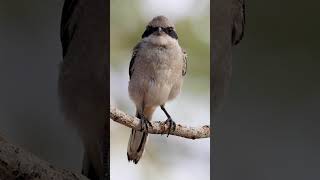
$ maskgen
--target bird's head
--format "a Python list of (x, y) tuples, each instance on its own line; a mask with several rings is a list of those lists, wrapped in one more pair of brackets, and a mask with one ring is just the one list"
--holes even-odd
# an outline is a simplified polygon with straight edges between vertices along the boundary
[(178, 36), (176, 32), (174, 24), (167, 18), (164, 16), (156, 16), (149, 22), (142, 36), (143, 40), (147, 38), (153, 41), (157, 40), (162, 41), (165, 39), (168, 41), (173, 40), (178, 40)]

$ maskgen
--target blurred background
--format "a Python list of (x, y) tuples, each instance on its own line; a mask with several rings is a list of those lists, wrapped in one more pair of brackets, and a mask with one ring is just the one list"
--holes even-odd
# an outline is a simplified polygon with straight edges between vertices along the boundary
[[(63, 117), (59, 109), (57, 90), (58, 64), (62, 59), (60, 37), (60, 19), (64, 0), (53, 0), (49, 1), (37, 0), (22, 1), (14, 0), (9, 1), (1, 0), (0, 5), (0, 134), (13, 143), (21, 146), (43, 159), (48, 161), (58, 167), (70, 169), (79, 172), (82, 164), (83, 149), (75, 130), (63, 121)], [(209, 120), (209, 24), (209, 0), (196, 5), (194, 0), (190, 1), (170, 1), (164, 2), (169, 9), (157, 9), (161, 6), (150, 1), (111, 1), (111, 9), (111, 60), (111, 90), (112, 104), (133, 115), (134, 111), (133, 103), (129, 100), (127, 91), (128, 75), (128, 66), (131, 56), (131, 49), (139, 41), (147, 22), (154, 16), (153, 11), (166, 15), (176, 23), (180, 38), (180, 44), (188, 51), (189, 59), (189, 67), (182, 93), (174, 102), (168, 104), (168, 110), (177, 123), (186, 123), (191, 125), (208, 124)], [(126, 152), (130, 129), (111, 122), (112, 129), (111, 136), (112, 147), (111, 172), (112, 179), (150, 179), (151, 175), (160, 174), (156, 178), (179, 179), (196, 179), (200, 177), (204, 179), (209, 179), (209, 139), (192, 141), (174, 137), (156, 136), (151, 135), (144, 156), (137, 166), (127, 163)], [(166, 118), (158, 111), (155, 120), (163, 120)], [(186, 169), (193, 169), (186, 173)], [(147, 5), (151, 9), (146, 9)]]
[(1, 84), (0, 93), (0, 134), (5, 137), (8, 141), (20, 146), (55, 165), (59, 167), (80, 171), (82, 161), (83, 151), (80, 140), (77, 135), (74, 129), (65, 123), (61, 111), (60, 113), (57, 91), (58, 65), (62, 59), (62, 52), (60, 40), (60, 20), (63, 4), (63, 0), (53, 0), (49, 1), (37, 0), (19, 1), (21, 0), (0, 0), (0, 80)]
[(320, 179), (320, 130), (320, 110), (319, 106), (320, 96), (320, 71), (319, 36), (320, 28), (318, 8), (320, 1), (310, 1), (306, 2), (283, 0), (270, 0), (266, 1), (247, 1), (247, 11), (245, 33), (244, 39), (234, 48), (233, 57), (233, 71), (231, 87), (223, 110), (215, 119), (214, 160), (211, 165), (214, 169), (213, 176), (216, 180), (282, 180), (286, 179), (295, 180), (307, 179), (311, 180)]
[[(210, 0), (199, 1), (195, 0), (164, 0), (160, 1), (148, 0), (125, 0), (121, 1), (115, 0), (111, 0), (110, 35), (111, 58), (110, 73), (110, 96), (112, 105), (132, 115), (135, 115), (135, 107), (128, 94), (128, 84), (129, 78), (128, 71), (133, 47), (139, 42), (147, 24), (152, 18), (158, 15), (164, 15), (174, 22), (179, 38), (179, 44), (188, 52), (188, 69), (181, 94), (174, 101), (170, 102), (165, 106), (175, 122), (191, 126), (210, 124), (210, 29)], [(127, 147), (131, 129), (111, 121), (111, 180), (118, 180), (126, 179), (137, 180), (160, 180), (164, 179), (171, 180), (183, 179), (194, 180), (202, 179), (205, 180), (210, 180), (210, 139), (191, 140), (172, 136), (149, 135), (144, 153), (138, 164), (128, 163), (127, 156)], [(159, 107), (153, 116), (153, 120), (160, 121), (164, 121), (166, 117)]]
[[(233, 51), (233, 74), (231, 88), (222, 112), (218, 114), (215, 123), (215, 135), (214, 160), (211, 164), (215, 171), (211, 173), (215, 180), (283, 180), (320, 179), (320, 130), (319, 111), (320, 91), (319, 76), (320, 56), (318, 52), (320, 27), (318, 9), (320, 2), (316, 1), (303, 2), (284, 0), (270, 0), (268, 1), (247, 1), (247, 22), (244, 40)], [(81, 166), (83, 151), (75, 130), (66, 125), (59, 110), (57, 94), (57, 80), (58, 64), (61, 60), (61, 47), (59, 37), (59, 26), (63, 0), (0, 0), (0, 133), (11, 142), (21, 146), (57, 166), (78, 171)], [(195, 179), (192, 173), (203, 179), (207, 179), (209, 148), (207, 141), (192, 141), (174, 137), (150, 136), (144, 156), (137, 166), (126, 162), (126, 148), (130, 130), (111, 121), (112, 131), (112, 163), (111, 175), (115, 180), (125, 176), (129, 179), (146, 178), (156, 171), (159, 176), (178, 179)], [(203, 16), (209, 11), (193, 11), (201, 6), (192, 3), (192, 10), (188, 13), (180, 6), (167, 15), (175, 21), (180, 37), (179, 43), (187, 49), (189, 57), (189, 68), (182, 94), (174, 101), (168, 104), (168, 109), (176, 121), (193, 125), (207, 123), (209, 114), (207, 75), (209, 69), (197, 67), (207, 62), (206, 53), (201, 53), (208, 45), (204, 36), (210, 36), (205, 33), (207, 20)], [(127, 38), (122, 44), (111, 36), (112, 59), (111, 76), (113, 83), (111, 87), (112, 103), (134, 115), (134, 108), (127, 95), (128, 67), (132, 48), (138, 41), (145, 25), (159, 6), (147, 9), (142, 7), (150, 7), (146, 1), (124, 2), (111, 1), (111, 7), (120, 11), (111, 10), (111, 32), (116, 33), (115, 26), (124, 27), (116, 30)], [(117, 22), (112, 20), (115, 12), (118, 17), (127, 16), (128, 22), (123, 18)], [(158, 110), (155, 120), (166, 119)], [(178, 175), (172, 175), (171, 166), (179, 167), (176, 171)], [(143, 169), (141, 165), (153, 162), (158, 162)], [(190, 107), (204, 107), (196, 113)], [(121, 166), (126, 167), (126, 171), (121, 171), (115, 174)], [(201, 165), (200, 170), (189, 162)], [(197, 33), (201, 28), (204, 32), (202, 36)], [(182, 177), (185, 171), (190, 177)], [(197, 114), (189, 115), (190, 111)], [(197, 1), (201, 4), (207, 1)], [(172, 8), (170, 3), (166, 8)], [(185, 35), (189, 31), (194, 32)], [(119, 91), (117, 96), (115, 90)]]

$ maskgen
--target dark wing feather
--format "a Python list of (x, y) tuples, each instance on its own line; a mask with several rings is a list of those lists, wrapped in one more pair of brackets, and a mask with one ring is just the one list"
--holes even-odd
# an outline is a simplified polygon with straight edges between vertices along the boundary
[(183, 56), (183, 64), (182, 75), (185, 76), (187, 72), (187, 54), (185, 50), (183, 49), (182, 48)]
[(237, 45), (242, 39), (244, 35), (245, 19), (246, 14), (245, 4), (245, 0), (233, 0), (232, 7), (233, 16), (232, 33), (232, 45)]
[(77, 27), (78, 20), (79, 18), (78, 17), (73, 15), (78, 7), (79, 0), (66, 0), (64, 3), (61, 19), (60, 32), (60, 37), (62, 45), (63, 55), (64, 56), (66, 54), (71, 41), (74, 33)]
[(136, 57), (140, 47), (140, 43), (139, 43), (134, 47), (132, 56), (130, 61), (129, 68), (129, 77), (131, 80), (131, 77), (134, 71), (134, 67), (133, 67), (135, 60)]

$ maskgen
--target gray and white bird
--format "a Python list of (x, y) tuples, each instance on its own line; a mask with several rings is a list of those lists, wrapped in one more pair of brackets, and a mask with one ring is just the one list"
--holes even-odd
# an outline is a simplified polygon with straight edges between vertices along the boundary
[(175, 130), (175, 123), (165, 108), (166, 102), (175, 98), (180, 92), (187, 69), (187, 54), (180, 46), (178, 42), (178, 36), (174, 24), (167, 18), (163, 16), (157, 16), (152, 19), (147, 26), (142, 36), (142, 40), (134, 47), (129, 69), (129, 75), (130, 79), (128, 89), (130, 98), (134, 103), (136, 107), (136, 117), (140, 119), (142, 132), (132, 129), (127, 150), (127, 156), (129, 161), (133, 161), (136, 165), (140, 159), (143, 153), (148, 133), (145, 132), (151, 124), (150, 122), (153, 114), (159, 105), (167, 117), (166, 123), (168, 123), (169, 127), (168, 136), (170, 132)]

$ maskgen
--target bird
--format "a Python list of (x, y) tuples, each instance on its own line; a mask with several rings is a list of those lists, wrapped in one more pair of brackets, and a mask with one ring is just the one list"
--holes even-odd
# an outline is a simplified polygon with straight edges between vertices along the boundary
[(130, 99), (134, 102), (136, 109), (136, 117), (140, 119), (140, 130), (136, 130), (132, 129), (128, 143), (127, 154), (128, 162), (133, 161), (136, 165), (142, 156), (148, 135), (148, 127), (152, 127), (150, 122), (157, 107), (160, 107), (167, 117), (165, 123), (169, 126), (167, 134), (175, 130), (176, 124), (172, 119), (165, 107), (165, 104), (169, 101), (177, 97), (181, 90), (184, 78), (187, 71), (187, 52), (179, 45), (178, 38), (175, 26), (167, 17), (161, 15), (153, 18), (148, 24), (142, 35), (141, 39), (133, 49), (133, 51), (129, 66), (129, 77), (128, 90)]
[(82, 169), (82, 174), (92, 180), (102, 180), (109, 179), (109, 125), (109, 121), (106, 117), (109, 104), (108, 71), (108, 45), (107, 37), (108, 27), (107, 21), (108, 17), (107, 1), (75, 0), (66, 0), (64, 3), (61, 20), (61, 38), (63, 59), (59, 67), (58, 91), (61, 109), (64, 115), (64, 119), (76, 129), (82, 141), (84, 149), (84, 153)]

